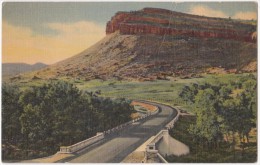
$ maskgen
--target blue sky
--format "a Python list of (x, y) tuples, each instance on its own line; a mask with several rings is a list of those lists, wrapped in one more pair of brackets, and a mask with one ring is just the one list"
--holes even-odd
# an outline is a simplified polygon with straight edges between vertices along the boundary
[[(4, 2), (2, 10), (3, 24), (3, 62), (26, 62), (28, 63), (43, 62), (50, 64), (72, 56), (93, 44), (105, 36), (105, 26), (107, 21), (118, 11), (124, 11), (139, 10), (145, 7), (152, 7), (163, 8), (186, 13), (209, 16), (222, 17), (226, 18), (230, 17), (238, 19), (256, 19), (257, 5), (255, 2), (204, 2), (185, 2), (181, 3), (163, 2), (158, 3), (154, 2), (69, 2)], [(18, 46), (24, 43), (22, 41), (23, 40), (25, 45), (24, 47)], [(64, 40), (69, 40), (71, 38), (71, 42), (64, 42)], [(81, 33), (80, 35), (76, 29), (80, 29)], [(69, 35), (73, 35), (75, 37), (68, 37)], [(17, 40), (21, 39), (21, 42), (17, 41), (13, 39)], [(80, 36), (84, 33), (84, 37)], [(63, 44), (59, 43), (59, 39)], [(39, 39), (39, 44), (36, 43)], [(16, 49), (15, 52), (12, 47)], [(78, 44), (72, 44), (76, 42)], [(54, 51), (54, 46), (56, 46)]]

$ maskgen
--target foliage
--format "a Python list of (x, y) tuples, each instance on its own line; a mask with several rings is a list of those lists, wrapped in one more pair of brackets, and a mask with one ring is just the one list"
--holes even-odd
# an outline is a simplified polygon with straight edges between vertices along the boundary
[[(106, 130), (130, 120), (131, 113), (133, 112), (133, 108), (128, 100), (122, 99), (117, 99), (101, 98), (92, 93), (83, 93), (80, 91), (73, 85), (63, 81), (58, 81), (42, 85), (42, 86), (33, 87), (21, 92), (17, 89), (4, 85), (2, 91), (3, 89), (3, 133), (6, 138), (5, 144), (10, 144), (15, 145), (27, 153), (24, 158), (30, 158), (30, 154), (26, 151), (35, 151), (34, 156), (41, 155), (38, 153), (45, 153), (45, 156), (57, 152), (60, 146), (70, 145), (95, 135), (97, 132)], [(18, 140), (13, 134), (9, 127), (14, 127), (17, 135), (20, 135), (18, 144), (13, 142), (14, 139)], [(4, 159), (6, 158), (11, 159), (10, 155), (6, 154), (4, 149)], [(9, 118), (14, 119), (13, 121), (8, 120)], [(22, 159), (21, 157), (17, 159)]]
[[(249, 145), (249, 133), (256, 125), (256, 83), (256, 79), (254, 75), (249, 75), (239, 79), (238, 81), (220, 82), (216, 84), (210, 84), (206, 83), (200, 85), (194, 84), (189, 87), (185, 86), (180, 93), (180, 97), (184, 100), (188, 102), (192, 103), (193, 111), (196, 116), (196, 122), (189, 127), (189, 132), (192, 136), (192, 141), (198, 143), (202, 148), (206, 148), (212, 150), (218, 150), (221, 143), (225, 142), (229, 143), (230, 135), (232, 135), (232, 140), (230, 144), (235, 152), (235, 148), (236, 142), (235, 134), (239, 134), (240, 143), (240, 147), (243, 152), (248, 143)], [(247, 141), (245, 141), (245, 136)]]
[(198, 85), (194, 83), (194, 84), (191, 85), (193, 86), (184, 86), (180, 94), (179, 95), (186, 103), (190, 103), (190, 104), (194, 103), (195, 96), (198, 92), (197, 87), (198, 89)]
[(2, 126), (3, 124), (2, 131), (2, 138), (3, 142), (9, 141), (9, 142), (13, 143), (17, 143), (17, 141), (21, 136), (21, 134), (19, 133), (21, 129), (21, 126), (19, 122), (19, 118), (22, 112), (22, 108), (18, 102), (20, 93), (17, 87), (8, 85), (9, 84), (3, 84), (2, 87)]
[[(219, 147), (215, 149), (203, 147), (200, 141), (193, 141), (193, 136), (188, 130), (191, 124), (196, 124), (196, 116), (180, 116), (179, 121), (175, 124), (174, 129), (169, 130), (170, 135), (189, 146), (190, 150), (190, 154), (181, 156), (177, 156), (171, 155), (166, 158), (168, 162), (175, 163), (232, 163), (236, 162), (241, 163), (243, 162), (248, 163), (256, 162), (257, 158), (257, 153), (256, 136), (253, 129), (250, 133), (250, 142), (243, 152), (240, 148), (239, 150), (239, 146), (237, 143), (235, 151), (230, 147), (230, 143), (223, 141), (219, 143)], [(240, 137), (236, 134), (236, 139)]]

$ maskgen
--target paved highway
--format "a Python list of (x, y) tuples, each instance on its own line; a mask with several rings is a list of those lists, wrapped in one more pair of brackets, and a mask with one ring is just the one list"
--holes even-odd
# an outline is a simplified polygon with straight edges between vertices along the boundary
[(148, 102), (146, 101), (144, 102), (153, 105), (158, 106), (160, 110), (158, 114), (149, 117), (139, 122), (134, 123), (130, 126), (119, 132), (110, 135), (100, 142), (91, 147), (85, 149), (75, 154), (75, 156), (69, 159), (61, 161), (63, 162), (80, 163), (117, 163), (121, 162), (124, 158), (152, 136), (156, 134), (171, 120), (177, 115), (177, 111), (172, 108), (161, 104)]

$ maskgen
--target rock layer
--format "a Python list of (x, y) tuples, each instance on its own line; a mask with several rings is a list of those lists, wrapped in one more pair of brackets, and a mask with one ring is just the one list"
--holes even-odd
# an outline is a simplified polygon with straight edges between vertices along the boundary
[(179, 13), (167, 10), (146, 8), (140, 11), (130, 12), (119, 12), (108, 22), (106, 31), (107, 35), (100, 41), (91, 47), (72, 57), (41, 70), (21, 77), (21, 82), (28, 78), (33, 81), (35, 76), (42, 79), (47, 79), (72, 78), (76, 80), (106, 79), (115, 78), (119, 80), (125, 79), (145, 81), (160, 79), (171, 79), (171, 77), (179, 77), (184, 78), (195, 77), (199, 77), (204, 73), (256, 72), (257, 50), (257, 45), (251, 37), (251, 33), (256, 38), (255, 26), (246, 22), (240, 22), (230, 19), (201, 17), (187, 14)]
[(145, 8), (139, 11), (125, 12), (119, 12), (114, 16), (111, 19), (107, 24), (106, 31), (107, 34), (113, 33), (118, 30), (122, 34), (148, 34), (163, 35), (184, 36), (204, 38), (218, 38), (229, 39), (248, 42), (256, 42), (256, 26), (247, 23), (243, 23), (232, 19), (215, 18), (199, 16), (181, 13), (173, 11), (162, 9), (149, 8)]

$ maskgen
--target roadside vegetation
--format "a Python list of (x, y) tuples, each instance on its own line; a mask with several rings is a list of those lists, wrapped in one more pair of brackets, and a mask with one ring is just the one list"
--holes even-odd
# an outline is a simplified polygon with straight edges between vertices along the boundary
[(250, 131), (249, 136), (250, 141), (245, 148), (243, 153), (239, 142), (239, 138), (238, 134), (235, 134), (236, 142), (235, 147), (235, 151), (231, 146), (232, 140), (219, 142), (219, 148), (213, 149), (207, 148), (193, 141), (193, 135), (189, 131), (190, 125), (195, 124), (196, 122), (196, 116), (181, 116), (178, 121), (175, 125), (174, 129), (170, 130), (170, 135), (175, 138), (189, 146), (190, 150), (190, 154), (183, 156), (178, 157), (173, 155), (166, 157), (167, 161), (174, 163), (213, 163), (211, 162), (218, 163), (232, 163), (236, 162), (239, 163), (245, 162), (246, 163), (252, 162), (256, 162), (257, 156), (257, 142), (256, 138), (257, 134), (255, 127)]
[[(199, 78), (193, 78), (183, 79), (175, 77), (168, 80), (161, 80), (138, 82), (112, 79), (104, 81), (100, 79), (91, 80), (87, 81), (83, 79), (71, 80), (52, 80), (52, 83), (47, 83), (43, 80), (33, 80), (29, 82), (15, 83), (16, 87), (4, 84), (2, 89), (3, 97), (2, 105), (3, 131), (3, 158), (11, 160), (15, 158), (24, 159), (47, 156), (57, 151), (61, 145), (69, 145), (87, 138), (94, 135), (96, 132), (106, 130), (130, 119), (138, 117), (139, 113), (133, 113), (133, 108), (127, 99), (139, 99), (155, 101), (181, 107), (184, 110), (197, 116), (181, 117), (171, 132), (172, 136), (186, 144), (190, 147), (191, 153), (186, 156), (176, 157), (172, 156), (167, 158), (169, 161), (176, 162), (256, 162), (256, 118), (257, 114), (256, 91), (256, 74), (245, 74), (206, 74)], [(143, 105), (138, 108), (143, 109)]]
[(104, 131), (131, 120), (131, 114), (134, 112), (129, 100), (123, 99), (113, 99), (97, 97), (96, 93), (88, 92), (83, 92), (73, 85), (63, 81), (59, 81), (28, 88), (26, 90), (20, 91), (17, 87), (6, 84), (3, 84), (2, 89), (2, 158), (4, 161), (9, 160), (17, 160), (28, 159), (47, 156), (56, 153), (59, 149), (60, 146), (64, 146), (71, 145), (77, 142), (81, 141), (94, 135), (98, 132)]
[(188, 86), (184, 86), (179, 95), (186, 103), (190, 105), (195, 116), (188, 116), (182, 117), (171, 131), (171, 135), (175, 138), (182, 141), (190, 147), (191, 152), (188, 156), (177, 157), (171, 156), (167, 158), (171, 162), (250, 162), (256, 162), (256, 139), (257, 105), (257, 92), (256, 94), (257, 81), (254, 75), (248, 75), (238, 79), (227, 81), (229, 82), (216, 82), (212, 84), (207, 83), (203, 84), (192, 84)]

